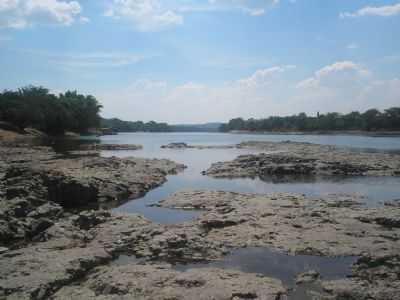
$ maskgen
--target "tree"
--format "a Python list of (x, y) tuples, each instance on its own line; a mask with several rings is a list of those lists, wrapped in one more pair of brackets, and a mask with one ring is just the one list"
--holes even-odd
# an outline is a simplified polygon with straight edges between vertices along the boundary
[(0, 94), (0, 116), (1, 120), (11, 123), (22, 129), (28, 127), (32, 127), (50, 134), (58, 135), (63, 133), (67, 130), (78, 132), (84, 132), (93, 127), (98, 127), (100, 118), (99, 114), (101, 106), (93, 96), (89, 96), (81, 95), (76, 92), (67, 92), (58, 96), (50, 93), (48, 89), (42, 87), (28, 86), (14, 91), (5, 91)]

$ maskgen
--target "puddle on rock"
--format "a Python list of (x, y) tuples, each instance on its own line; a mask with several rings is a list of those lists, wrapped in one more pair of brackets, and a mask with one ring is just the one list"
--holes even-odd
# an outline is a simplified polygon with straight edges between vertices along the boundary
[[(351, 274), (351, 266), (359, 258), (354, 256), (342, 257), (327, 257), (307, 255), (290, 255), (265, 248), (255, 247), (249, 247), (235, 250), (220, 260), (211, 262), (182, 264), (178, 263), (172, 266), (175, 270), (183, 272), (190, 269), (211, 267), (237, 270), (248, 273), (255, 273), (281, 280), (288, 290), (288, 295), (282, 299), (293, 300), (306, 300), (311, 299), (311, 293), (322, 293), (322, 288), (318, 282), (312, 282), (296, 285), (296, 277), (301, 274), (311, 270), (315, 270), (320, 274), (320, 278), (324, 280), (330, 280), (344, 278)], [(112, 265), (124, 265), (144, 263), (144, 260), (134, 256), (120, 255), (117, 259), (112, 262)]]
[(244, 248), (232, 251), (231, 253), (221, 260), (213, 262), (205, 263), (177, 264), (175, 268), (182, 271), (193, 268), (210, 267), (214, 267), (228, 269), (234, 269), (250, 273), (258, 273), (263, 275), (280, 279), (286, 286), (293, 286), (298, 275), (307, 271), (312, 270), (318, 271), (322, 279), (336, 279), (345, 277), (351, 273), (351, 265), (359, 258), (355, 257), (327, 257), (307, 255), (290, 255), (265, 248), (251, 247), (249, 248)]

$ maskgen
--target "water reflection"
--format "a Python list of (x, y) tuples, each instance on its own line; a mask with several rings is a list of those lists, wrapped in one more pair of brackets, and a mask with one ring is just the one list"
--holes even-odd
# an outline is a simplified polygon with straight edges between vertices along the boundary
[(227, 269), (234, 269), (250, 273), (256, 273), (280, 279), (286, 286), (293, 286), (298, 275), (310, 270), (314, 270), (320, 273), (321, 278), (327, 280), (343, 278), (347, 276), (351, 273), (351, 265), (359, 258), (355, 257), (325, 257), (305, 255), (297, 255), (293, 256), (278, 252), (265, 248), (252, 248), (244, 248), (236, 250), (222, 259), (214, 262), (206, 263), (176, 264), (175, 268), (180, 271), (195, 268), (213, 267)]

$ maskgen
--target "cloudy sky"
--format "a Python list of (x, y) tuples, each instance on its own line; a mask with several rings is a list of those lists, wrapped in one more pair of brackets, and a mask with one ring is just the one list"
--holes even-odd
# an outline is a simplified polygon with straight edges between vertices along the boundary
[(153, 120), (174, 123), (190, 123), (227, 120), (234, 117), (254, 118), (305, 112), (312, 115), (317, 112), (363, 110), (373, 107), (383, 109), (400, 104), (400, 0), (176, 0), (0, 0), (0, 89), (13, 89), (30, 84), (45, 86), (56, 92), (72, 89), (95, 95), (104, 106), (103, 116), (132, 120)]

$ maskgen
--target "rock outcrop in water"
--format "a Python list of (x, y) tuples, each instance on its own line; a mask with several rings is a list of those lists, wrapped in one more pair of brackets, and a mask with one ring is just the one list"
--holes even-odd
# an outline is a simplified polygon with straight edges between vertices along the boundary
[(232, 161), (215, 163), (203, 174), (215, 177), (225, 177), (229, 178), (240, 177), (269, 177), (273, 176), (277, 177), (284, 176), (363, 176), (367, 175), (376, 176), (400, 176), (400, 155), (392, 154), (378, 153), (358, 152), (347, 149), (342, 149), (332, 146), (319, 145), (306, 143), (283, 142), (281, 143), (259, 142), (248, 142), (237, 145), (238, 148), (248, 148), (255, 149), (269, 153), (243, 155), (238, 157)]

